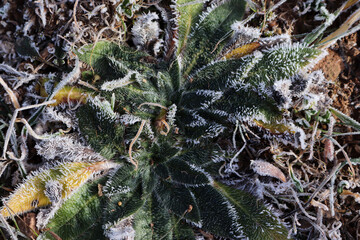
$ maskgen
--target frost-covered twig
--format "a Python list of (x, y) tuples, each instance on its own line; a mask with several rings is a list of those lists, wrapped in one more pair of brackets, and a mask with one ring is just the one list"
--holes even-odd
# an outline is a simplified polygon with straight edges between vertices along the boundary
[(306, 217), (299, 215), (299, 218), (303, 219), (310, 223), (316, 230), (320, 232), (321, 236), (320, 240), (321, 239), (327, 239), (326, 236), (326, 234), (322, 228), (316, 223), (312, 221)]
[(235, 129), (233, 133), (232, 139), (233, 143), (233, 148), (236, 149), (236, 135), (239, 125), (238, 119), (237, 121), (236, 119), (236, 124)]
[(317, 131), (318, 123), (320, 122), (316, 121), (313, 131), (311, 138), (310, 145), (309, 143), (310, 147), (310, 153), (308, 159), (309, 160), (311, 160), (313, 158), (314, 152), (313, 150), (315, 142), (315, 138)]
[[(35, 138), (35, 139), (42, 140), (44, 140), (52, 137), (55, 135), (50, 135), (46, 134), (42, 135), (39, 135), (35, 132), (27, 121), (26, 119), (22, 118), (20, 119), (16, 119), (16, 122), (20, 122), (24, 124), (27, 129), (27, 130), (31, 136)], [(60, 131), (58, 134), (59, 134), (62, 132)]]
[(342, 146), (338, 143), (339, 142), (334, 139), (335, 138), (330, 137), (329, 139), (337, 146), (339, 147), (345, 158), (350, 168), (352, 173), (352, 177), (355, 178), (356, 174), (355, 176), (355, 171), (352, 163), (351, 162), (350, 157), (349, 159), (348, 155), (345, 150), (343, 150)]
[[(244, 145), (241, 148), (234, 156), (231, 160), (229, 166), (232, 172), (239, 176), (241, 176), (234, 170), (233, 165), (233, 164), (236, 159), (245, 148), (247, 143), (240, 126), (239, 128), (239, 132), (243, 141), (244, 141)], [(236, 147), (236, 144), (235, 145)]]
[(271, 12), (275, 10), (279, 7), (288, 0), (280, 0), (280, 1), (272, 6), (268, 11), (269, 12)]
[[(311, 201), (320, 191), (336, 173), (338, 170), (341, 164), (342, 163), (339, 163), (335, 166), (334, 166), (332, 170), (326, 178), (321, 183), (312, 194), (308, 200), (304, 205), (303, 207), (304, 209), (309, 205)], [(296, 212), (297, 212), (301, 210), (300, 208), (297, 208), (292, 211), (288, 213), (281, 216), (280, 218), (284, 219), (292, 215)]]
[(298, 197), (296, 191), (295, 193), (294, 189), (291, 188), (291, 191), (294, 198), (299, 208), (304, 214), (306, 216), (310, 219), (314, 220), (315, 221), (316, 221), (316, 217), (314, 217), (308, 214), (302, 205)]
[[(8, 150), (7, 154), (11, 160), (20, 161), (26, 160), (25, 159), (28, 153), (28, 151), (25, 143), (24, 143), (20, 145), (21, 153), (20, 157), (18, 159), (13, 152), (9, 152)], [(1, 173), (0, 175), (1, 177)]]

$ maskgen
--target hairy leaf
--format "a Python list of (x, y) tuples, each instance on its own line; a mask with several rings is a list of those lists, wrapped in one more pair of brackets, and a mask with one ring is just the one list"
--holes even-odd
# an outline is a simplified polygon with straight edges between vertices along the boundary
[(207, 185), (202, 187), (193, 188), (192, 191), (196, 199), (197, 205), (198, 205), (202, 223), (202, 228), (207, 231), (219, 236), (223, 237), (232, 238), (236, 238), (243, 237), (243, 228), (237, 221), (237, 215), (234, 208), (228, 200), (211, 186)]
[(98, 172), (109, 169), (112, 165), (107, 162), (64, 162), (50, 168), (41, 170), (34, 173), (27, 178), (25, 183), (19, 186), (9, 197), (5, 205), (1, 210), (1, 214), (5, 217), (9, 217), (11, 215), (18, 214), (32, 210), (38, 207), (42, 207), (51, 204), (51, 194), (58, 194), (53, 192), (48, 193), (47, 184), (51, 181), (55, 181), (59, 183), (61, 187), (60, 192), (61, 198), (65, 199), (67, 198), (82, 185), (87, 181), (92, 178), (95, 173)]
[(216, 1), (209, 6), (200, 16), (199, 19), (189, 37), (187, 47), (183, 54), (185, 59), (184, 70), (185, 75), (188, 75), (193, 68), (197, 69), (210, 63), (215, 58), (217, 53), (221, 50), (221, 45), (223, 45), (226, 35), (230, 33), (230, 27), (233, 22), (237, 20), (241, 20), (245, 9), (245, 1), (239, 0), (229, 0), (227, 1)]
[(130, 48), (106, 41), (98, 41), (95, 46), (93, 45), (87, 45), (76, 51), (76, 53), (80, 59), (88, 64), (93, 67), (97, 74), (99, 74), (102, 78), (102, 80), (112, 80), (122, 78), (131, 70), (149, 70), (146, 64), (142, 64), (142, 59), (148, 55), (145, 53), (140, 51), (136, 51)]
[(204, 170), (199, 167), (195, 165), (190, 165), (179, 157), (180, 158), (174, 158), (170, 160), (166, 163), (167, 167), (168, 167), (170, 180), (176, 183), (177, 183), (189, 186), (194, 185), (200, 185), (209, 184), (210, 182), (210, 176), (206, 175)]
[(181, 185), (173, 184), (163, 181), (161, 181), (158, 185), (154, 192), (155, 195), (158, 199), (162, 206), (169, 210), (176, 215), (197, 224), (201, 223), (200, 222), (200, 215), (198, 207), (193, 195), (192, 194), (189, 189)]
[(103, 210), (102, 205), (104, 198), (98, 195), (98, 185), (104, 181), (102, 179), (101, 181), (81, 187), (73, 196), (64, 203), (51, 220), (47, 226), (47, 230), (42, 234), (42, 238), (47, 239), (55, 239), (51, 233), (52, 232), (59, 236), (64, 240), (77, 239), (83, 238), (84, 239), (104, 239), (102, 228), (102, 220), (101, 215)]
[(237, 215), (236, 219), (237, 223), (241, 225), (242, 232), (251, 239), (256, 239), (260, 240), (267, 239), (287, 239), (287, 232), (285, 228), (273, 214), (263, 205), (259, 202), (251, 195), (242, 191), (232, 188), (218, 182), (214, 182), (214, 186), (231, 204), (233, 208)]
[(330, 108), (330, 111), (346, 125), (351, 127), (358, 131), (360, 131), (360, 123), (358, 122), (354, 119), (349, 116), (346, 115), (342, 113), (336, 109), (334, 108)]
[(114, 222), (125, 218), (135, 213), (142, 207), (145, 202), (146, 198), (143, 193), (142, 183), (140, 179), (138, 179), (136, 187), (125, 193), (120, 193), (110, 197), (106, 201), (104, 211), (104, 216), (106, 220), (110, 222)]
[(159, 239), (163, 239), (172, 240), (172, 234), (171, 216), (169, 212), (161, 206), (156, 197), (152, 196), (152, 197), (148, 199), (142, 208), (134, 215), (134, 219), (135, 239), (154, 240)]

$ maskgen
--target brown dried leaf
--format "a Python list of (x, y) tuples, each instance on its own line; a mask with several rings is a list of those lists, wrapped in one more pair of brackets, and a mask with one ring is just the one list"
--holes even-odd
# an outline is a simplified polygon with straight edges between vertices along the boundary
[(253, 170), (257, 173), (262, 176), (270, 176), (278, 179), (282, 181), (282, 182), (286, 182), (287, 181), (285, 176), (279, 168), (265, 161), (261, 160), (252, 160), (250, 165)]
[(329, 139), (326, 139), (324, 145), (325, 143), (324, 150), (324, 157), (329, 160), (332, 161), (333, 161), (335, 152), (334, 151), (334, 146), (333, 142)]

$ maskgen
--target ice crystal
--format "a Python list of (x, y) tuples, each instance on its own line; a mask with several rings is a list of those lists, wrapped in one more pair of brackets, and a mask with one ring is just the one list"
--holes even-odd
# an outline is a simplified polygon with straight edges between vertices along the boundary
[(142, 77), (141, 76), (138, 72), (134, 71), (129, 71), (124, 77), (119, 79), (105, 82), (101, 87), (101, 90), (109, 91), (113, 91), (114, 89), (123, 87), (137, 81), (141, 80)]
[(39, 155), (43, 156), (46, 160), (52, 160), (56, 158), (64, 159), (68, 161), (105, 161), (104, 157), (97, 153), (96, 153), (88, 147), (83, 146), (78, 142), (72, 138), (68, 136), (59, 136), (40, 142), (35, 147), (37, 150)]
[(94, 98), (90, 98), (89, 100), (89, 104), (96, 109), (100, 111), (97, 111), (97, 117), (100, 119), (104, 118), (108, 120), (113, 121), (115, 122), (119, 120), (119, 114), (113, 111), (112, 106), (111, 108), (111, 103), (106, 100), (99, 97), (100, 96), (95, 96)]
[(132, 226), (132, 217), (128, 217), (130, 218), (126, 218), (111, 226), (106, 225), (102, 228), (104, 228), (104, 235), (110, 239), (111, 240), (131, 240), (135, 239), (135, 231)]
[(135, 45), (138, 49), (143, 49), (141, 50), (147, 49), (147, 47), (150, 43), (158, 40), (161, 31), (159, 25), (158, 21), (159, 17), (156, 13), (152, 12), (149, 13), (145, 14), (144, 14), (138, 18), (137, 19), (131, 31), (133, 35), (133, 41)]
[(242, 21), (237, 21), (231, 25), (231, 28), (234, 32), (233, 41), (240, 45), (242, 45), (250, 42), (253, 40), (255, 40), (259, 39), (261, 34), (260, 29), (256, 28), (250, 27), (245, 26)]
[(45, 120), (45, 121), (49, 120), (50, 121), (59, 121), (63, 123), (69, 128), (73, 128), (77, 126), (77, 119), (74, 114), (74, 112), (68, 111), (63, 112), (55, 110), (55, 108), (53, 107), (47, 107), (44, 112), (43, 117)]

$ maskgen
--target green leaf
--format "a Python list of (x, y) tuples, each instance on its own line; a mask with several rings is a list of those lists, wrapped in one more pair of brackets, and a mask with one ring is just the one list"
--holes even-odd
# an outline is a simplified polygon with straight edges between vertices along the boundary
[(119, 192), (111, 196), (106, 200), (105, 207), (103, 211), (106, 220), (110, 222), (114, 222), (125, 218), (135, 213), (142, 207), (145, 202), (146, 198), (143, 193), (143, 188), (142, 183), (140, 178), (136, 183), (137, 183), (135, 188), (127, 190), (123, 192)]
[(208, 64), (213, 60), (226, 42), (220, 41), (229, 34), (231, 29), (230, 27), (236, 20), (241, 20), (244, 13), (246, 1), (240, 0), (230, 0), (228, 1), (219, 1), (213, 4), (204, 11), (189, 37), (186, 51), (180, 54), (185, 58), (184, 71), (185, 75), (188, 75), (193, 68), (196, 69)]
[(47, 231), (41, 235), (47, 239), (55, 239), (50, 231), (56, 234), (64, 240), (88, 239), (84, 236), (91, 232), (91, 238), (100, 239), (104, 239), (102, 228), (102, 220), (101, 215), (103, 211), (102, 207), (103, 197), (98, 196), (98, 183), (104, 182), (103, 181), (96, 182), (92, 184), (87, 184), (83, 186), (77, 191), (66, 201), (62, 205), (55, 215), (50, 221), (47, 226)]
[(229, 238), (236, 238), (243, 237), (242, 228), (237, 221), (237, 217), (235, 211), (234, 213), (234, 208), (226, 198), (210, 185), (205, 186), (193, 188), (191, 190), (195, 197), (200, 212), (202, 225), (201, 228), (220, 237)]
[(142, 208), (133, 215), (133, 227), (135, 231), (135, 239), (138, 240), (152, 240), (152, 237), (153, 231), (151, 227), (152, 220), (151, 215), (151, 205), (150, 207), (151, 199), (149, 204), (148, 200), (145, 204), (144, 204)]
[(211, 146), (192, 148), (188, 149), (185, 153), (178, 156), (177, 158), (180, 160), (187, 162), (188, 164), (192, 164), (200, 168), (205, 170), (205, 172), (206, 172), (212, 176), (218, 176), (219, 172), (219, 169), (225, 162), (224, 154), (218, 145), (213, 145)]
[[(252, 61), (252, 58), (248, 57), (234, 60), (227, 60), (219, 61), (209, 64), (197, 71), (193, 74), (189, 76), (190, 80), (186, 87), (189, 90), (196, 90), (200, 89), (213, 90), (219, 91), (228, 88), (230, 81), (241, 81), (241, 76), (245, 71), (248, 65), (250, 65)], [(186, 92), (183, 94), (186, 95)]]
[[(277, 119), (281, 113), (278, 108), (277, 104), (270, 95), (271, 87), (275, 81), (288, 78), (295, 74), (303, 67), (310, 63), (311, 59), (319, 55), (322, 51), (299, 44), (294, 44), (292, 45), (282, 45), (266, 50), (262, 53), (235, 60), (229, 60), (214, 62), (202, 68), (189, 77), (190, 81), (186, 87), (189, 91), (184, 92), (182, 98), (181, 105), (192, 110), (206, 110), (214, 112), (220, 110), (230, 114), (234, 114), (239, 120), (253, 118), (260, 113), (264, 115), (268, 121), (273, 121)], [(213, 128), (214, 124), (207, 123), (208, 126), (202, 125), (188, 131), (196, 138), (208, 131), (209, 128)]]
[(142, 208), (134, 215), (134, 219), (135, 239), (144, 240), (156, 240), (161, 239), (168, 240), (172, 240), (172, 229), (171, 216), (169, 212), (164, 208), (160, 204), (155, 196), (148, 199)]
[(174, 156), (179, 152), (179, 148), (173, 147), (173, 146), (169, 140), (168, 138), (161, 139), (161, 136), (159, 136), (159, 141), (153, 144), (151, 148), (152, 158), (152, 159), (154, 162), (155, 163), (160, 163), (168, 161), (168, 160)]
[(292, 180), (294, 184), (298, 190), (300, 192), (304, 192), (304, 190), (300, 180), (298, 179), (294, 173), (292, 166), (293, 166), (292, 163), (289, 167), (289, 173), (290, 177)]
[(15, 49), (18, 54), (23, 57), (40, 57), (38, 50), (37, 50), (34, 42), (27, 36), (17, 39), (15, 46)]
[(179, 158), (176, 157), (167, 162), (166, 163), (167, 166), (169, 171), (170, 180), (173, 182), (181, 184), (188, 186), (197, 185), (205, 185), (210, 183), (210, 176), (206, 175), (205, 171), (195, 165), (190, 165), (186, 161), (180, 160), (181, 156), (177, 157)]
[(232, 205), (237, 214), (237, 223), (240, 225), (243, 232), (249, 239), (260, 240), (271, 240), (275, 239), (279, 240), (283, 239), (287, 239), (287, 230), (271, 212), (254, 197), (247, 193), (227, 186), (218, 182), (214, 182), (214, 186)]
[(103, 113), (100, 109), (95, 106), (90, 104), (86, 104), (79, 108), (77, 112), (77, 115), (79, 123), (79, 127), (81, 132), (86, 138), (88, 142), (93, 149), (102, 154), (105, 158), (110, 159), (114, 156), (115, 152), (115, 145), (118, 145), (122, 143), (122, 138), (124, 130), (123, 126), (117, 123), (113, 119), (105, 117)]
[(344, 114), (338, 110), (332, 107), (330, 107), (330, 111), (346, 125), (351, 127), (358, 131), (360, 131), (360, 123), (358, 122), (354, 119), (349, 116), (348, 116)]
[(102, 80), (112, 80), (124, 77), (126, 73), (130, 70), (150, 70), (143, 61), (142, 59), (149, 54), (129, 48), (125, 46), (120, 46), (114, 43), (106, 41), (98, 41), (94, 47), (94, 45), (87, 45), (75, 51), (81, 61), (85, 62), (94, 68), (97, 74), (99, 74), (102, 78)]
[[(170, 182), (160, 181), (156, 189), (155, 190), (155, 194), (158, 199), (161, 203), (163, 207), (169, 210), (178, 216), (190, 221), (196, 224), (200, 224), (200, 215), (198, 207), (196, 202), (194, 198), (189, 189), (184, 186), (168, 183)], [(191, 211), (188, 209), (191, 208)]]
[(172, 218), (173, 232), (173, 240), (195, 240), (195, 236), (193, 230), (185, 221), (181, 221), (177, 219), (177, 218), (173, 216)]
[(179, 27), (178, 28), (178, 55), (179, 53), (186, 45), (189, 33), (190, 33), (191, 29), (195, 27), (195, 23), (198, 21), (200, 14), (203, 9), (203, 7), (204, 3), (191, 0), (181, 0), (177, 1), (177, 10), (179, 11), (180, 15), (178, 22)]
[(238, 120), (247, 121), (251, 120), (255, 118), (260, 114), (264, 116), (266, 120), (270, 121), (274, 121), (280, 117), (281, 117), (281, 112), (278, 107), (276, 102), (270, 97), (264, 96), (257, 92), (251, 90), (241, 89), (236, 91), (232, 89), (225, 93), (223, 98), (213, 104), (212, 108), (214, 111), (217, 110), (223, 111), (229, 114), (233, 114)]
[(204, 139), (210, 138), (214, 138), (218, 136), (223, 132), (226, 126), (221, 123), (226, 122), (225, 118), (220, 124), (214, 121), (209, 120), (204, 118), (196, 111), (189, 109), (184, 108), (178, 115), (182, 122), (179, 123), (179, 126), (184, 133), (188, 140), (196, 143), (200, 143)]
[(104, 187), (103, 191), (107, 196), (111, 197), (114, 195), (130, 196), (130, 192), (135, 189), (138, 185), (139, 181), (139, 177), (140, 177), (138, 172), (134, 170), (134, 166), (129, 164), (123, 166), (118, 168), (114, 173), (111, 173), (109, 178)]
[(133, 215), (133, 227), (135, 231), (135, 239), (142, 240), (195, 240), (194, 232), (191, 227), (179, 218), (170, 213), (168, 210), (162, 206), (154, 195), (150, 198), (149, 198), (141, 209)]
[(145, 158), (145, 166), (140, 166), (141, 170), (140, 169), (143, 182), (143, 190), (145, 195), (149, 195), (153, 192), (155, 187), (157, 186), (159, 179), (159, 177), (154, 170), (154, 169), (150, 164), (150, 166), (146, 164), (149, 160), (150, 162), (149, 158)]
[(308, 47), (305, 44), (295, 43), (293, 44), (284, 44), (280, 45), (268, 50), (263, 53), (263, 57), (256, 63), (253, 69), (250, 72), (249, 70), (248, 77), (244, 80), (256, 87), (261, 83), (265, 83), (266, 86), (271, 86), (275, 81), (291, 77), (301, 69), (310, 63), (312, 59), (319, 55), (322, 51), (316, 48)]

